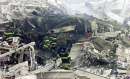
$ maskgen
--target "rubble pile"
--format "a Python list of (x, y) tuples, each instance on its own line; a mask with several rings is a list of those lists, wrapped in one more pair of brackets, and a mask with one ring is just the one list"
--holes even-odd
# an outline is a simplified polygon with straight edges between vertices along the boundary
[(59, 0), (54, 0), (55, 4), (53, 6), (50, 2), (53, 0), (6, 0), (0, 2), (0, 59), (0, 79), (25, 79), (27, 76), (27, 79), (33, 78), (34, 79), (50, 79), (48, 78), (55, 79), (61, 78), (80, 79), (84, 78), (87, 79), (125, 79), (129, 79), (130, 69), (129, 65), (130, 65), (130, 34), (129, 25), (123, 25), (115, 21), (111, 20), (104, 20), (85, 14), (81, 15), (80, 13), (75, 16), (71, 16), (67, 14), (66, 10), (61, 6)]

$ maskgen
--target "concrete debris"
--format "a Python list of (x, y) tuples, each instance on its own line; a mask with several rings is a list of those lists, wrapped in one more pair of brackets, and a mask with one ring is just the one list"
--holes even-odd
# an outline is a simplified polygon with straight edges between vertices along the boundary
[[(41, 1), (33, 0), (23, 1), (24, 4), (20, 4), (22, 0), (18, 1), (19, 0), (12, 0), (9, 2), (8, 0), (5, 2), (0, 2), (0, 9), (0, 14), (3, 13), (0, 18), (0, 19), (6, 17), (5, 21), (0, 24), (0, 79), (129, 79), (130, 71), (130, 33), (130, 29), (129, 31), (130, 26), (124, 26), (116, 22), (111, 21), (107, 21), (101, 20), (91, 16), (85, 15), (70, 16), (61, 10), (61, 8), (54, 6), (50, 4), (46, 1), (40, 0)], [(9, 10), (9, 13), (4, 12)], [(32, 4), (29, 3), (32, 2)]]

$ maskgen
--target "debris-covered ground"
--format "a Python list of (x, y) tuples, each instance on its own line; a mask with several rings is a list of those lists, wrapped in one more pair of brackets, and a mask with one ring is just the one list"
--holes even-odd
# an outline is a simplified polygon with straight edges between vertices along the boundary
[[(119, 20), (115, 19), (109, 19), (107, 13), (102, 16), (107, 16), (106, 19), (102, 19), (95, 16), (91, 16), (87, 14), (76, 14), (76, 16), (72, 15), (68, 13), (67, 9), (61, 5), (60, 0), (55, 1), (54, 0), (55, 4), (50, 3), (52, 0), (45, 1), (41, 0), (37, 1), (33, 0), (27, 2), (22, 0), (18, 1), (10, 0), (12, 1), (5, 0), (7, 1), (0, 2), (0, 10), (1, 8), (0, 15), (1, 13), (0, 20), (0, 79), (129, 79), (130, 77), (130, 37), (130, 31), (129, 20), (127, 19), (123, 22), (127, 24), (119, 23)], [(10, 12), (4, 12), (9, 11)]]

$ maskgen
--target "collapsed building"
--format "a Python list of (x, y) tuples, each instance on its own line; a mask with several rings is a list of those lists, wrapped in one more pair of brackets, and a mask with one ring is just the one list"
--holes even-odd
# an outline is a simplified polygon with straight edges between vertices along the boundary
[[(31, 79), (29, 78), (36, 79), (114, 79), (122, 79), (129, 76), (129, 63), (130, 65), (129, 58), (129, 32), (119, 24), (113, 21), (104, 21), (91, 16), (85, 15), (70, 16), (61, 10), (62, 9), (45, 2), (31, 5), (9, 4), (11, 9), (16, 8), (10, 15), (12, 16), (11, 21), (6, 21), (0, 24), (0, 78), (5, 79)], [(7, 17), (6, 15), (2, 15), (3, 17)], [(19, 9), (22, 8), (22, 10)], [(22, 12), (19, 11), (24, 11)]]

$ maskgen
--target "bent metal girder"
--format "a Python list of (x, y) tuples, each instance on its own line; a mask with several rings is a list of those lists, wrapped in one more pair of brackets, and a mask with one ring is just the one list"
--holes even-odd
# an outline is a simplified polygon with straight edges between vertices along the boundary
[(31, 70), (34, 70), (35, 68), (35, 64), (36, 66), (35, 61), (35, 52), (34, 48), (35, 42), (32, 42), (30, 43), (18, 48), (10, 50), (10, 51), (0, 55), (0, 58), (4, 58), (4, 57), (14, 54), (12, 53), (17, 53), (21, 54), (25, 52), (21, 52), (28, 49), (29, 53), (30, 53), (31, 65), (30, 66)]
[(27, 48), (31, 48), (33, 51), (32, 46), (36, 45), (35, 44), (35, 42), (31, 42), (31, 43), (25, 45), (16, 49), (11, 50), (8, 52), (0, 55), (0, 58), (2, 58), (6, 56), (10, 55), (17, 52), (19, 53), (23, 53), (18, 51), (22, 51), (26, 49)]

